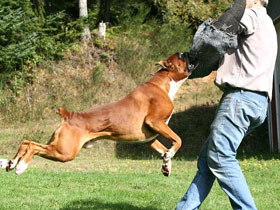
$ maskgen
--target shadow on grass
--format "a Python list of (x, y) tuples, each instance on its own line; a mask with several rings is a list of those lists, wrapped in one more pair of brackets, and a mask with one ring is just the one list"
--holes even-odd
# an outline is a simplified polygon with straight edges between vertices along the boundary
[[(216, 106), (197, 106), (178, 113), (174, 114), (171, 119), (169, 125), (175, 133), (176, 133), (181, 137), (182, 141), (182, 146), (175, 156), (175, 158), (187, 160), (191, 160), (196, 159), (199, 154), (200, 149), (209, 134), (210, 130), (210, 126), (215, 116)], [(265, 123), (253, 132), (244, 138), (239, 148), (238, 154), (240, 154), (240, 157), (251, 157), (253, 156), (261, 159), (263, 154), (269, 154), (265, 157), (271, 157), (271, 154), (269, 152), (269, 147), (267, 123), (266, 121)], [(131, 144), (117, 143), (116, 148), (116, 157), (121, 158), (139, 159), (143, 159), (160, 158), (159, 154), (150, 148), (145, 144)], [(169, 148), (172, 145), (168, 141), (161, 137), (158, 137), (160, 141)]]
[(159, 210), (159, 209), (152, 207), (138, 207), (131, 204), (125, 203), (110, 203), (106, 202), (106, 203), (96, 200), (79, 200), (71, 203), (60, 209), (61, 210), (78, 210), (76, 209), (83, 210), (91, 210), (89, 209), (96, 210)]
[[(182, 146), (176, 155), (176, 158), (185, 159), (195, 159), (199, 152), (201, 146), (207, 137), (209, 131), (210, 125), (214, 117), (216, 107), (212, 106), (204, 106), (200, 107), (193, 107), (182, 112), (177, 113), (172, 115), (169, 125), (175, 133), (181, 137), (182, 141)], [(160, 155), (154, 151), (145, 144), (131, 144), (117, 143), (116, 148), (116, 156), (119, 158), (144, 159), (156, 158), (160, 158)], [(162, 137), (157, 138), (168, 148), (171, 146), (170, 142), (166, 140)]]

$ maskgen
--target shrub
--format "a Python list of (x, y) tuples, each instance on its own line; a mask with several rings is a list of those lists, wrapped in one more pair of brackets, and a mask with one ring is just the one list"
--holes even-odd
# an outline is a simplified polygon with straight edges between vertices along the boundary
[(197, 28), (202, 22), (210, 17), (215, 18), (219, 17), (220, 14), (233, 2), (229, 0), (154, 0), (155, 4), (159, 7), (159, 9), (163, 14), (163, 21), (169, 23), (173, 25), (182, 25), (190, 29), (194, 32)]
[(119, 35), (118, 46), (116, 50), (116, 60), (119, 65), (121, 70), (131, 75), (135, 79), (136, 83), (140, 83), (146, 78), (148, 73), (154, 72), (159, 68), (154, 65), (161, 60), (167, 59), (168, 56), (177, 52), (181, 52), (188, 51), (191, 41), (193, 35), (187, 31), (184, 27), (178, 25), (174, 25), (168, 24), (158, 25), (157, 21), (153, 20), (148, 23), (140, 25), (132, 25), (129, 30), (128, 30), (120, 36)]

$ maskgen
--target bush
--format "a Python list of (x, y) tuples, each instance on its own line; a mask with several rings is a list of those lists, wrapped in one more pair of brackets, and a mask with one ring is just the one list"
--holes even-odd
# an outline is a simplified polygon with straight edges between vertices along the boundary
[(185, 27), (190, 29), (194, 32), (202, 22), (209, 18), (215, 18), (219, 17), (222, 12), (228, 7), (229, 7), (232, 2), (233, 1), (227, 0), (171, 0), (154, 0), (159, 9), (163, 14), (163, 21), (169, 23), (173, 25), (182, 25)]
[(131, 75), (134, 79), (136, 83), (143, 82), (149, 73), (153, 73), (159, 68), (154, 65), (161, 60), (165, 60), (169, 56), (177, 52), (183, 52), (188, 51), (191, 41), (193, 35), (187, 31), (184, 27), (178, 25), (174, 25), (168, 24), (158, 25), (157, 21), (153, 20), (148, 23), (140, 25), (131, 25), (130, 29), (128, 30), (120, 36), (119, 35), (118, 45), (116, 49), (116, 60), (121, 70)]
[[(34, 18), (28, 19), (24, 18), (25, 14), (20, 8), (10, 12), (6, 15), (1, 17), (0, 22), (0, 73), (11, 71), (17, 69), (23, 69), (23, 67), (28, 61), (32, 60), (36, 60), (36, 52), (34, 46), (38, 39), (38, 34), (34, 32), (34, 28), (31, 23), (35, 21)], [(8, 8), (0, 10), (0, 13), (4, 13), (5, 10), (8, 10)], [(29, 33), (24, 33), (22, 29), (27, 29)]]
[[(26, 13), (20, 8), (9, 12), (0, 18), (0, 73), (7, 72), (24, 70), (25, 66), (32, 67), (37, 64), (43, 59), (54, 59), (62, 57), (62, 51), (66, 48), (75, 40), (79, 37), (79, 22), (70, 22), (65, 24), (66, 14), (62, 12), (52, 15), (47, 16), (44, 20), (40, 20), (39, 18), (34, 16), (28, 17)], [(0, 11), (0, 14), (11, 9), (7, 7)]]
[[(157, 62), (162, 59), (166, 59), (170, 55), (176, 52), (183, 52), (188, 51), (195, 31), (202, 22), (210, 17), (216, 18), (230, 5), (231, 1), (227, 0), (195, 0), (181, 0), (177, 1), (173, 0), (154, 0), (153, 3), (141, 2), (137, 1), (126, 6), (131, 9), (121, 15), (123, 21), (121, 27), (116, 56), (118, 64), (120, 65), (121, 70), (131, 75), (137, 83), (142, 82), (149, 69), (154, 69), (148, 65)], [(155, 6), (157, 8), (156, 15), (152, 10)]]

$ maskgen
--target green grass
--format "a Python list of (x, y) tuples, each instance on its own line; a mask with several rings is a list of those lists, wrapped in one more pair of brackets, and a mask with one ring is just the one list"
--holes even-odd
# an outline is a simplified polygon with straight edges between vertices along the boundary
[[(0, 210), (11, 209), (58, 209), (65, 210), (69, 209), (120, 210), (165, 210), (174, 209), (177, 203), (184, 194), (191, 182), (196, 172), (196, 160), (199, 149), (207, 137), (214, 113), (219, 94), (205, 91), (209, 86), (207, 82), (202, 86), (199, 82), (200, 93), (218, 96), (212, 97), (213, 101), (203, 101), (204, 96), (194, 92), (197, 88), (194, 81), (182, 87), (175, 101), (176, 111), (171, 120), (170, 125), (178, 135), (182, 137), (183, 143), (182, 147), (176, 155), (173, 164), (173, 169), (171, 177), (167, 178), (161, 174), (160, 169), (162, 162), (156, 153), (146, 146), (141, 144), (134, 145), (116, 144), (110, 141), (96, 142), (93, 149), (87, 150), (83, 149), (75, 160), (64, 164), (50, 161), (37, 157), (31, 161), (29, 169), (22, 176), (15, 176), (13, 172), (7, 173), (3, 170), (0, 171)], [(269, 154), (261, 156), (267, 152), (264, 145), (268, 142), (264, 127), (245, 139), (240, 148), (240, 163), (259, 210), (280, 210), (280, 155)], [(56, 126), (60, 121), (59, 116), (51, 119), (34, 122), (7, 124), (0, 130), (0, 158), (9, 158), (13, 156), (24, 138), (43, 143), (47, 142)], [(230, 202), (216, 181), (211, 192), (200, 209), (204, 210), (226, 210), (231, 209)], [(259, 154), (247, 156), (253, 151)]]
[[(172, 174), (169, 178), (164, 177), (160, 171), (162, 160), (158, 159), (158, 155), (145, 145), (139, 144), (135, 145), (117, 144), (110, 141), (97, 142), (92, 149), (87, 150), (83, 149), (75, 160), (64, 164), (51, 161), (36, 157), (31, 161), (30, 166), (25, 173), (17, 177), (13, 172), (7, 173), (0, 169), (0, 210), (11, 209), (60, 209), (64, 210), (71, 209), (120, 210), (165, 210), (174, 209), (177, 203), (184, 194), (196, 173), (196, 155), (208, 131), (201, 128), (209, 127), (207, 122), (199, 117), (212, 110), (211, 108), (188, 110), (184, 112), (175, 114), (172, 124), (178, 134), (183, 137), (183, 146), (175, 157)], [(251, 155), (243, 150), (250, 143), (249, 148), (257, 144), (256, 137), (263, 141), (267, 139), (258, 133), (244, 141), (245, 145), (239, 151), (240, 163), (259, 210), (280, 210), (280, 155), (270, 154), (256, 150), (258, 155)], [(16, 124), (0, 129), (0, 158), (11, 158), (15, 153), (22, 139), (26, 138), (40, 142), (47, 142), (59, 119), (48, 120), (20, 124)], [(203, 210), (227, 210), (231, 208), (228, 198), (216, 182), (201, 208)], [(198, 127), (201, 135), (196, 135)], [(202, 127), (201, 122), (206, 123)]]
[[(89, 158), (82, 153), (77, 159), (71, 162), (63, 164), (45, 160), (37, 157), (31, 162), (30, 167), (22, 176), (15, 176), (13, 172), (7, 173), (2, 170), (0, 174), (1, 185), (0, 192), (1, 196), (0, 201), (0, 209), (85, 209), (108, 210), (162, 210), (173, 209), (186, 190), (196, 172), (196, 160), (177, 160), (173, 161), (173, 171), (171, 177), (167, 178), (162, 175), (159, 169), (161, 165), (161, 160), (156, 159), (150, 160), (142, 160)], [(266, 158), (261, 158), (253, 157), (240, 160), (240, 163), (246, 177), (258, 208), (264, 210), (275, 210), (280, 209), (279, 205), (280, 201), (280, 171), (279, 173), (280, 163), (279, 156), (268, 155)], [(231, 209), (229, 201), (216, 182), (215, 183), (211, 192), (201, 207), (202, 210), (210, 210)]]

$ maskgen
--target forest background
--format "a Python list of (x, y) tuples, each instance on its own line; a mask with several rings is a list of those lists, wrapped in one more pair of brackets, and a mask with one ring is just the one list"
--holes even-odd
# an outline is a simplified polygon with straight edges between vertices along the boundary
[[(117, 100), (126, 95), (139, 84), (147, 80), (159, 68), (154, 64), (174, 53), (188, 51), (194, 34), (198, 26), (205, 20), (209, 18), (216, 18), (231, 4), (231, 0), (124, 0), (120, 1), (104, 0), (87, 0), (88, 17), (79, 17), (79, 0), (1, 0), (0, 5), (0, 126), (4, 136), (0, 149), (8, 154), (15, 149), (24, 137), (41, 142), (47, 141), (59, 120), (55, 113), (58, 107), (64, 107), (73, 111), (79, 111)], [(175, 101), (176, 112), (170, 123), (172, 128), (182, 137), (184, 144), (178, 155), (190, 154), (197, 155), (200, 147), (207, 136), (221, 93), (213, 84), (214, 74), (207, 78), (190, 80), (181, 88)], [(262, 128), (249, 136), (247, 141), (240, 146), (244, 152), (268, 151), (267, 123)], [(117, 151), (123, 151), (118, 156), (129, 156), (130, 152), (139, 149), (139, 145), (133, 146), (129, 145), (123, 146), (114, 145)], [(98, 25), (102, 20), (107, 26), (106, 40), (98, 36), (97, 31)], [(81, 39), (85, 27), (89, 27), (92, 37), (87, 41)], [(150, 152), (143, 152), (139, 157), (148, 156)]]

